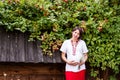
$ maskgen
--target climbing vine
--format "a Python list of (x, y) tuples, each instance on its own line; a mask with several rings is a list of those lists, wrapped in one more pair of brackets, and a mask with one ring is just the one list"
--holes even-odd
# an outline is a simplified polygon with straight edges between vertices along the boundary
[[(95, 67), (99, 67), (103, 70), (107, 70), (105, 69), (109, 68), (113, 69), (117, 74), (119, 72), (120, 56), (120, 44), (119, 46), (120, 40), (120, 26), (119, 28), (120, 22), (120, 13), (119, 15), (120, 8), (119, 4), (120, 4), (118, 0), (1, 0), (0, 3), (0, 26), (4, 27), (7, 30), (18, 30), (24, 33), (25, 32), (30, 32), (29, 41), (33, 41), (36, 39), (41, 41), (41, 45), (40, 46), (43, 52), (43, 54), (47, 55), (52, 56), (54, 52), (58, 51), (64, 40), (70, 38), (71, 34), (71, 30), (76, 26), (81, 26), (84, 30), (84, 35), (83, 39), (86, 41), (89, 51), (89, 58), (88, 62), (90, 62), (90, 66)], [(93, 76), (98, 75), (99, 71), (91, 71), (91, 75)]]

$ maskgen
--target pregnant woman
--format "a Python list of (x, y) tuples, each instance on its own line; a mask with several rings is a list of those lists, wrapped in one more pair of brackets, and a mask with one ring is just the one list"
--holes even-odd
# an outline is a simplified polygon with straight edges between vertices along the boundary
[(82, 37), (82, 35), (83, 29), (79, 27), (75, 27), (72, 31), (72, 36), (71, 38), (64, 41), (60, 49), (61, 53), (62, 51), (61, 56), (64, 62), (65, 60), (66, 64), (65, 71), (66, 80), (85, 80), (85, 74), (86, 70), (85, 63), (87, 61), (88, 55), (87, 56), (88, 51), (85, 41), (81, 39)]

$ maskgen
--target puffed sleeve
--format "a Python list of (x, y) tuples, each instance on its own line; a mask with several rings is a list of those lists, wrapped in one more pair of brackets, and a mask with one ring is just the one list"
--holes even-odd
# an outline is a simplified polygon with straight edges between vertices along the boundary
[(60, 49), (61, 52), (67, 53), (67, 40), (65, 40), (62, 45)]
[(88, 52), (88, 48), (87, 47), (85, 41), (83, 41), (82, 46), (82, 51), (83, 53), (87, 53)]

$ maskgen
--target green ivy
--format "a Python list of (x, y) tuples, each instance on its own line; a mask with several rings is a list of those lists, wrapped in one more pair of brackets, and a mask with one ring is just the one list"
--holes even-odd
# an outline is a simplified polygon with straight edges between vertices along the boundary
[[(84, 35), (83, 39), (86, 41), (89, 51), (89, 58), (88, 62), (89, 62), (91, 67), (99, 67), (103, 70), (105, 70), (108, 68), (110, 68), (116, 72), (114, 73), (119, 73), (120, 59), (120, 44), (119, 46), (120, 40), (120, 26), (119, 28), (120, 22), (120, 13), (119, 15), (120, 8), (119, 4), (120, 4), (118, 0), (2, 0), (4, 1), (0, 1), (0, 26), (4, 26), (7, 30), (18, 30), (22, 32), (27, 32), (27, 31), (31, 33), (29, 39), (31, 42), (35, 39), (37, 39), (41, 41), (41, 45), (40, 47), (42, 48), (43, 54), (51, 56), (56, 51), (58, 51), (64, 40), (70, 38), (72, 28), (76, 26), (81, 26), (84, 30)], [(97, 73), (93, 71), (91, 73), (94, 77), (98, 75), (98, 71)]]

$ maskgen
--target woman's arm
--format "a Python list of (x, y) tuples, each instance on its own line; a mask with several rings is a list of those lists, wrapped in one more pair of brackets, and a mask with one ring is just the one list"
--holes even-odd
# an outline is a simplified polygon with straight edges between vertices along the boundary
[(62, 60), (67, 63), (69, 63), (66, 57), (66, 55), (63, 51), (61, 54), (61, 56)]
[(86, 53), (84, 53), (83, 58), (84, 56), (83, 60), (80, 61), (79, 65), (82, 66), (80, 65), (85, 64), (85, 62), (86, 62), (88, 58), (88, 54)]
[(86, 53), (84, 53), (84, 58), (83, 62), (86, 62), (88, 58), (88, 54)]

